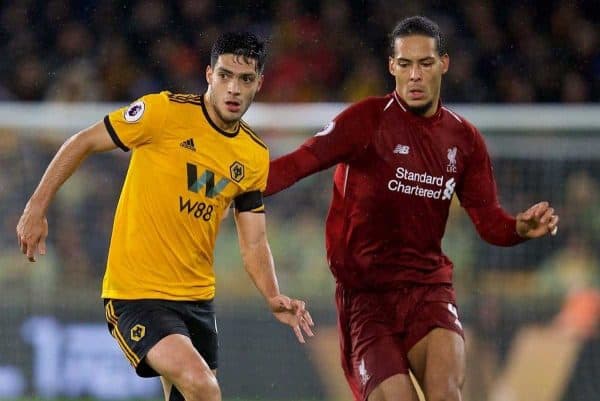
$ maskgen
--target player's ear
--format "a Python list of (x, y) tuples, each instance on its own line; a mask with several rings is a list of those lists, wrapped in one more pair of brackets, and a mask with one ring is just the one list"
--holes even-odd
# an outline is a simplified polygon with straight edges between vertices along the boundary
[(450, 63), (449, 55), (447, 53), (443, 55), (440, 58), (442, 65), (442, 74), (444, 74), (448, 71)]
[(388, 59), (388, 67), (389, 71), (392, 76), (395, 76), (395, 70), (394, 68), (395, 64), (395, 60), (391, 55)]
[(258, 78), (258, 83), (257, 92), (260, 91), (261, 88), (264, 80), (264, 75), (262, 74), (260, 74)]
[(211, 65), (207, 65), (206, 70), (206, 79), (208, 84), (210, 84), (211, 83), (213, 71)]

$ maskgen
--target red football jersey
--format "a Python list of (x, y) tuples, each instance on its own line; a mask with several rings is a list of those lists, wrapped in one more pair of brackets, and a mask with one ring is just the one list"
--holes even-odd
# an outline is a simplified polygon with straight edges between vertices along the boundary
[[(464, 208), (484, 208), (498, 204), (491, 163), (483, 138), (474, 126), (461, 117), (440, 104), (434, 116), (427, 118), (411, 113), (395, 92), (385, 97), (373, 97), (352, 105), (335, 118), (327, 127), (302, 145), (301, 150), (310, 152), (315, 160), (309, 170), (294, 173), (302, 176), (337, 165), (334, 177), (333, 196), (326, 224), (326, 244), (329, 265), (337, 281), (346, 287), (371, 289), (394, 288), (406, 282), (421, 283), (452, 283), (452, 263), (442, 251), (441, 242), (445, 229), (452, 197), (455, 192)], [(301, 177), (283, 178), (287, 172), (279, 166), (271, 171), (270, 183), (284, 181), (286, 186)], [(267, 193), (276, 191), (268, 188)]]

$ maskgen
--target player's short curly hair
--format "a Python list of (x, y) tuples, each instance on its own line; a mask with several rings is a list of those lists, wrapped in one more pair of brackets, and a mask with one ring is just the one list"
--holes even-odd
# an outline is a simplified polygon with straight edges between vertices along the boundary
[(252, 59), (256, 60), (256, 66), (257, 72), (262, 73), (267, 54), (265, 43), (254, 34), (249, 32), (228, 32), (223, 34), (214, 42), (211, 52), (211, 66), (214, 68), (219, 56), (223, 54), (233, 54), (243, 56), (245, 60)]
[(396, 39), (399, 38), (414, 35), (424, 35), (435, 39), (437, 50), (440, 56), (446, 54), (446, 45), (445, 40), (438, 25), (433, 21), (426, 17), (420, 16), (413, 16), (401, 20), (396, 26), (390, 35), (390, 50), (392, 55), (394, 52), (394, 47)]

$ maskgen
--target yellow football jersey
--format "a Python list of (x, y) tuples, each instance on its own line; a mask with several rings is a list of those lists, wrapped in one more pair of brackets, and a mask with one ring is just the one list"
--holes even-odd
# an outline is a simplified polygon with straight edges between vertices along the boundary
[(206, 300), (214, 298), (215, 278), (213, 267), (213, 251), (222, 215), (232, 201), (240, 211), (263, 211), (262, 194), (266, 186), (269, 163), (268, 149), (243, 121), (237, 133), (229, 133), (221, 130), (210, 120), (201, 95), (182, 95), (162, 92), (145, 96), (126, 107), (110, 113), (104, 120), (105, 126), (116, 144), (124, 150), (132, 149), (130, 164), (116, 211), (102, 293), (102, 298), (130, 299)]

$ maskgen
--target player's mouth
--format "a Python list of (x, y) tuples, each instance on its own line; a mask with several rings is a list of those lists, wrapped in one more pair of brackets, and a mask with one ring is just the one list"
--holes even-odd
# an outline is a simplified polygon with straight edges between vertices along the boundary
[(410, 99), (413, 100), (420, 100), (424, 98), (425, 97), (425, 93), (423, 90), (419, 89), (409, 89), (408, 94)]
[(237, 101), (233, 100), (230, 100), (225, 102), (226, 107), (228, 111), (233, 112), (239, 112), (241, 108), (241, 103)]

